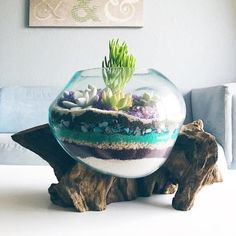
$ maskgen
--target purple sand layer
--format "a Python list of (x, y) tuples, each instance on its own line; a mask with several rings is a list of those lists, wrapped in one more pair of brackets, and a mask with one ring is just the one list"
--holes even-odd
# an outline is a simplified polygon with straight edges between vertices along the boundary
[(68, 150), (70, 154), (72, 154), (81, 158), (91, 157), (95, 157), (101, 159), (109, 159), (126, 160), (130, 160), (146, 158), (159, 158), (157, 157), (167, 158), (170, 151), (171, 151), (171, 147), (164, 148), (160, 149), (149, 149), (145, 148), (141, 149), (125, 149), (121, 150), (107, 149), (102, 149), (94, 147), (90, 147), (85, 145), (81, 145), (70, 143), (64, 141), (63, 143), (62, 141), (64, 147)]

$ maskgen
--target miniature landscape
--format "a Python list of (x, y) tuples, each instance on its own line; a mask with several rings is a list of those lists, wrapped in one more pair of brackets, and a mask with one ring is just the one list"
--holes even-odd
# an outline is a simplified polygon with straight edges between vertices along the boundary
[(120, 43), (112, 39), (109, 43), (109, 56), (104, 58), (101, 71), (104, 87), (97, 87), (89, 83), (85, 89), (77, 88), (63, 91), (50, 108), (50, 112), (49, 121), (55, 136), (66, 151), (73, 157), (104, 173), (127, 177), (137, 177), (149, 174), (153, 172), (165, 161), (173, 146), (178, 135), (180, 124), (177, 122), (175, 123), (163, 118), (159, 113), (163, 110), (160, 97), (157, 91), (144, 91), (139, 95), (134, 88), (133, 93), (125, 92), (126, 85), (133, 79), (134, 75), (136, 61), (133, 55), (129, 54), (127, 43)]

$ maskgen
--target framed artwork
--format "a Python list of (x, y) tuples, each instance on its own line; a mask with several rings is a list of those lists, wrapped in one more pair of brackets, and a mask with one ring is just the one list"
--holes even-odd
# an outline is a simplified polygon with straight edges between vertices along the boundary
[(143, 27), (143, 0), (30, 0), (29, 13), (29, 26), (32, 27)]

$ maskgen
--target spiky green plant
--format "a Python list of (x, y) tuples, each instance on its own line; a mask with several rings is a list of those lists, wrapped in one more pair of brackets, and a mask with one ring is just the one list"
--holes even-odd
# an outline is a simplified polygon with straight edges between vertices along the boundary
[[(109, 58), (105, 57), (102, 63), (103, 71), (103, 76), (104, 82), (106, 86), (112, 93), (107, 93), (108, 90), (104, 91), (106, 99), (102, 98), (104, 103), (111, 106), (112, 108), (120, 110), (127, 109), (132, 105), (132, 100), (131, 95), (126, 95), (123, 91), (126, 85), (132, 77), (135, 67), (136, 62), (135, 57), (128, 52), (128, 46), (124, 41), (121, 45), (118, 38), (116, 41), (114, 39), (109, 42)], [(117, 106), (114, 104), (127, 104), (124, 106)], [(111, 95), (109, 99), (109, 94)]]

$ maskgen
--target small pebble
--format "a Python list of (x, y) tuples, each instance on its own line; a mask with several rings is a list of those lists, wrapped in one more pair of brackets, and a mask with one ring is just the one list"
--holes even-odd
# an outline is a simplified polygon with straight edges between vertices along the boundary
[(138, 127), (137, 127), (134, 132), (135, 135), (141, 135), (141, 129)]
[(81, 131), (85, 133), (89, 131), (88, 130), (87, 127), (83, 126), (81, 126)]
[(67, 121), (62, 120), (62, 123), (64, 127), (69, 127), (70, 123), (71, 122)]
[(157, 130), (157, 133), (161, 133), (162, 131), (159, 127)]
[(102, 128), (103, 127), (107, 127), (108, 126), (108, 122), (101, 122), (103, 123), (99, 123), (99, 127)]
[(150, 129), (146, 129), (145, 133), (151, 133), (152, 131), (152, 129), (148, 128)]
[(111, 128), (111, 129), (113, 133), (117, 133), (118, 131), (118, 129), (116, 128)]
[(102, 129), (98, 127), (96, 127), (92, 130), (97, 133), (101, 133), (102, 131)]
[(112, 132), (111, 128), (110, 127), (106, 127), (105, 130), (105, 131), (107, 134), (111, 134)]
[(130, 130), (129, 128), (124, 128), (124, 131), (128, 134)]
[(88, 125), (92, 128), (96, 127), (95, 126), (95, 124), (94, 125), (93, 123)]

